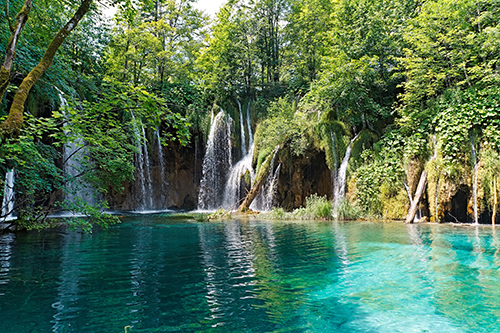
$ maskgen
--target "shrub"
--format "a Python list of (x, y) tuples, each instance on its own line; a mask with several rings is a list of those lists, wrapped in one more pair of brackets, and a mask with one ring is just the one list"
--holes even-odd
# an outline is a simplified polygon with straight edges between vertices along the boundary
[(341, 220), (354, 220), (362, 217), (363, 213), (359, 206), (352, 204), (345, 198), (343, 198), (338, 204), (335, 208), (334, 213), (335, 217)]

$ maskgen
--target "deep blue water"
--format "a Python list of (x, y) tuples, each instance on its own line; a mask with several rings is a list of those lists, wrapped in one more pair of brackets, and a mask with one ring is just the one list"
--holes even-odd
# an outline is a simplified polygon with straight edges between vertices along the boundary
[(500, 230), (484, 227), (456, 227), (444, 225), (406, 225), (399, 223), (368, 223), (235, 221), (202, 223), (165, 217), (138, 216), (128, 218), (120, 225), (90, 234), (50, 231), (0, 235), (0, 332), (124, 332), (124, 326), (131, 326), (131, 332), (500, 332)]

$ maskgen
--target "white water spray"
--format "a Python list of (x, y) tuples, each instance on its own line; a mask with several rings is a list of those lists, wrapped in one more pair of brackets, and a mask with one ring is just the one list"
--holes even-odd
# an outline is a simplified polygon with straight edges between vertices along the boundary
[(243, 117), (241, 104), (239, 100), (237, 100), (238, 108), (239, 108), (240, 126), (241, 144), (241, 148), (242, 156), (244, 157), (247, 153), (246, 143), (246, 139), (245, 130), (244, 121)]
[(14, 196), (14, 190), (15, 174), (13, 169), (7, 172), (5, 179), (5, 184), (3, 197), (2, 210), (2, 216), (4, 220), (10, 220), (14, 218), (13, 213), (15, 201)]
[[(87, 203), (91, 204), (94, 203), (94, 190), (82, 182), (81, 178), (84, 168), (81, 161), (85, 160), (87, 152), (85, 148), (85, 144), (82, 138), (77, 136), (73, 141), (64, 144), (63, 151), (63, 158), (64, 170), (67, 175), (70, 176), (70, 182), (64, 197), (66, 201), (75, 203), (78, 200), (82, 200)], [(63, 108), (63, 114), (67, 115), (64, 110), (68, 103), (62, 91), (56, 87), (53, 87), (58, 91), (62, 110)], [(71, 122), (68, 118), (64, 125), (64, 130), (67, 134), (70, 132)]]
[(145, 129), (139, 119), (139, 125), (133, 112), (130, 113), (133, 121), (133, 127), (136, 144), (136, 146), (140, 152), (135, 155), (136, 174), (136, 178), (139, 182), (139, 193), (136, 193), (137, 208), (141, 210), (154, 208), (153, 199), (153, 191), (150, 172), (151, 172), (149, 155)]
[(474, 164), (473, 173), (473, 200), (474, 220), (474, 224), (478, 225), (478, 206), (477, 201), (478, 183), (478, 179), (477, 175), (479, 166), (479, 163), (477, 163), (477, 156), (474, 144), (472, 133), (470, 133), (470, 137), (471, 149), (472, 160)]
[(205, 156), (203, 164), (203, 173), (200, 185), (200, 191), (198, 199), (198, 209), (216, 209), (222, 206), (224, 198), (224, 192), (226, 181), (228, 177), (228, 172), (232, 166), (232, 156), (231, 151), (232, 147), (231, 136), (232, 119), (222, 110), (214, 117), (212, 116), (211, 126), (207, 144)]
[(251, 204), (250, 208), (255, 211), (270, 211), (273, 207), (277, 190), (280, 171), (281, 169), (281, 162), (275, 169), (275, 165), (278, 149), (280, 147), (276, 147), (273, 153), (273, 156), (270, 165), (270, 171), (268, 177), (262, 187), (258, 195)]
[[(163, 147), (161, 143), (160, 134), (160, 130), (156, 129), (155, 133), (156, 135), (157, 141), (156, 139), (158, 153), (158, 157), (160, 169), (160, 186), (161, 194), (160, 198), (166, 199), (164, 197), (167, 193), (166, 189), (165, 174), (165, 164), (163, 151)], [(160, 207), (165, 201), (166, 200), (162, 200), (160, 204)]]
[(345, 196), (345, 192), (347, 168), (351, 153), (352, 146), (354, 142), (359, 136), (358, 133), (350, 142), (348, 146), (343, 160), (338, 170), (335, 181), (334, 188), (334, 206), (337, 207), (340, 202)]
[[(248, 105), (246, 119), (248, 135), (249, 135), (249, 150), (243, 152), (243, 158), (231, 168), (224, 192), (224, 196), (223, 207), (229, 209), (234, 209), (240, 204), (240, 200), (246, 196), (247, 186), (251, 187), (255, 178), (255, 173), (252, 166), (252, 161), (254, 149), (253, 136), (250, 121), (250, 101)], [(241, 109), (241, 104), (237, 100), (240, 112), (240, 121), (242, 140), (242, 144), (246, 141), (244, 127), (243, 117)], [(247, 185), (248, 178), (244, 178), (248, 171), (250, 183)]]

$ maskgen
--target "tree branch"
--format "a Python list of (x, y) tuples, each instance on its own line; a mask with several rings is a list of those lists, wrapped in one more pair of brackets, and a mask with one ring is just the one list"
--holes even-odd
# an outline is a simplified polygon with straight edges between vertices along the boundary
[(6, 2), (6, 13), (9, 24), (12, 34), (8, 44), (6, 48), (6, 53), (3, 66), (0, 69), (0, 101), (1, 101), (10, 82), (10, 73), (15, 55), (17, 44), (23, 28), (26, 23), (27, 22), (32, 5), (32, 0), (26, 0), (22, 8), (16, 17), (16, 24), (15, 28), (12, 27), (9, 16), (8, 10), (9, 4), (8, 0)]
[(11, 18), (10, 20), (9, 5), (9, 0), (6, 0), (6, 6), (5, 11), (7, 22), (8, 20), (9, 30), (12, 32), (10, 33), (14, 33), (14, 29), (12, 25)]
[[(16, 92), (8, 117), (0, 126), (0, 136), (11, 135), (18, 132), (23, 123), (23, 119), (24, 105), (32, 87), (51, 65), (59, 47), (60, 47), (66, 38), (78, 24), (83, 17), (89, 10), (93, 0), (83, 0), (77, 11), (64, 27), (60, 30), (49, 45), (41, 61), (37, 64), (23, 81)], [(32, 0), (26, 0), (26, 2), (31, 4)]]

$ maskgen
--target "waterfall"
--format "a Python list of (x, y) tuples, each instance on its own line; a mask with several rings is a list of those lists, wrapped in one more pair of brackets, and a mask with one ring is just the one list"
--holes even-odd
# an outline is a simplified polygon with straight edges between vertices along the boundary
[[(223, 207), (229, 209), (236, 208), (240, 203), (241, 198), (244, 198), (246, 194), (247, 185), (251, 188), (252, 183), (255, 178), (255, 174), (252, 165), (252, 159), (253, 155), (254, 145), (252, 144), (248, 153), (237, 163), (231, 168), (227, 181), (224, 192), (224, 196)], [(250, 178), (250, 182), (248, 185), (245, 180), (245, 176), (248, 171)]]
[(200, 185), (200, 191), (198, 201), (198, 209), (216, 209), (221, 207), (223, 203), (225, 186), (228, 176), (228, 172), (231, 168), (232, 164), (232, 156), (231, 152), (232, 148), (231, 136), (232, 120), (222, 109), (215, 117), (212, 116), (210, 131), (207, 144), (205, 156), (202, 169), (202, 179)]
[(245, 129), (243, 117), (241, 104), (239, 100), (237, 100), (238, 108), (239, 108), (240, 124), (241, 142), (241, 146), (242, 156), (245, 156), (247, 152), (246, 143)]
[(247, 106), (247, 113), (246, 117), (247, 123), (247, 128), (249, 139), (249, 147), (253, 147), (254, 142), (253, 141), (253, 135), (251, 125), (251, 117), (250, 112), (251, 114), (250, 103), (250, 99)]
[[(246, 121), (247, 123), (247, 129), (249, 137), (249, 149), (247, 152), (244, 144), (246, 140), (243, 117), (240, 102), (237, 101), (239, 106), (242, 148), (243, 158), (231, 168), (224, 192), (224, 196), (223, 207), (229, 209), (237, 208), (242, 198), (246, 197), (246, 190), (249, 190), (255, 178), (255, 173), (252, 166), (252, 161), (254, 149), (254, 146), (250, 121), (250, 101), (248, 105)], [(248, 171), (250, 178), (250, 183), (246, 182), (245, 176)]]
[(154, 208), (153, 199), (153, 191), (150, 172), (151, 172), (150, 162), (145, 128), (139, 119), (140, 126), (138, 126), (135, 115), (131, 111), (131, 115), (133, 122), (133, 127), (136, 143), (139, 153), (135, 154), (136, 176), (136, 181), (139, 180), (139, 193), (136, 193), (137, 207), (141, 210)]
[(435, 208), (435, 222), (439, 222), (439, 216), (438, 218), (439, 209), (438, 211), (439, 188), (440, 176), (441, 174), (438, 168), (437, 164), (438, 148), (436, 135), (433, 135), (434, 149), (434, 153), (432, 158), (436, 163), (436, 172), (437, 176), (435, 190), (435, 196), (434, 200)]
[(335, 135), (333, 131), (331, 129), (330, 134), (332, 145), (332, 150), (333, 164), (334, 162), (333, 168), (331, 171), (331, 181), (333, 195), (331, 196), (334, 197), (335, 193), (335, 186), (337, 178), (338, 166), (338, 159), (336, 143)]
[(473, 173), (473, 200), (474, 220), (474, 224), (478, 224), (478, 213), (477, 196), (478, 182), (477, 175), (478, 171), (479, 163), (477, 163), (477, 156), (474, 144), (473, 136), (471, 131), (470, 136), (471, 150), (472, 160), (474, 164)]
[(5, 179), (5, 184), (3, 198), (2, 208), (2, 212), (1, 216), (4, 220), (10, 220), (14, 218), (13, 213), (15, 201), (14, 196), (14, 190), (15, 174), (13, 169), (7, 172)]
[[(66, 187), (66, 192), (63, 198), (70, 203), (74, 203), (80, 200), (90, 204), (94, 203), (94, 193), (93, 189), (87, 186), (81, 179), (84, 168), (81, 163), (86, 157), (87, 151), (85, 148), (85, 143), (81, 137), (77, 136), (74, 140), (63, 145), (63, 159), (64, 171), (70, 177), (70, 182)], [(67, 104), (67, 100), (61, 90), (56, 87), (54, 87), (58, 92), (62, 110), (63, 108), (63, 114), (66, 115), (64, 108)], [(71, 119), (67, 119), (63, 126), (66, 134), (70, 133)]]
[(278, 187), (279, 176), (281, 168), (282, 163), (279, 163), (270, 180), (269, 184), (267, 185), (267, 189), (266, 194), (267, 194), (263, 203), (263, 207), (265, 211), (270, 211), (274, 205)]
[(159, 197), (161, 200), (159, 207), (161, 207), (165, 201), (166, 198), (164, 198), (167, 192), (166, 190), (165, 173), (165, 164), (164, 160), (163, 147), (161, 143), (160, 134), (160, 132), (158, 128), (155, 130), (157, 140), (156, 140), (158, 152), (158, 156), (160, 171), (160, 191), (161, 195)]
[(281, 166), (280, 162), (276, 168), (274, 167), (278, 149), (278, 147), (276, 147), (273, 153), (273, 156), (270, 165), (270, 171), (268, 177), (257, 197), (255, 198), (250, 207), (252, 210), (259, 211), (270, 211), (274, 204), (275, 198), (277, 191), (279, 177)]
[(334, 206), (338, 206), (340, 202), (345, 196), (345, 188), (346, 176), (348, 163), (350, 156), (353, 142), (359, 137), (358, 133), (350, 142), (348, 146), (343, 160), (338, 170), (335, 181), (334, 192)]

